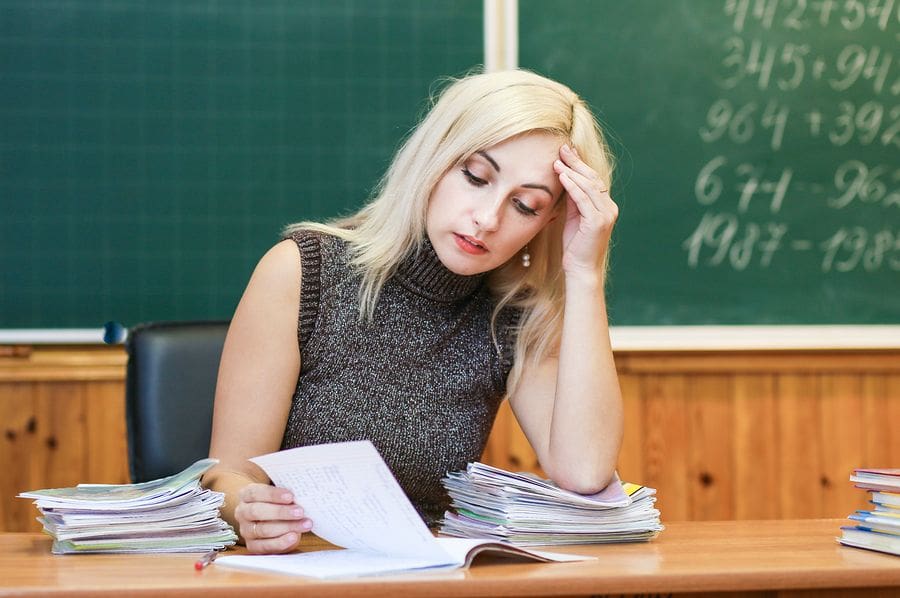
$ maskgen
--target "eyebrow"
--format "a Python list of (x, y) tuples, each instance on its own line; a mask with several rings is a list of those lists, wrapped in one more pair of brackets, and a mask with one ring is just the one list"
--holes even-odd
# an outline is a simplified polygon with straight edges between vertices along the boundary
[(493, 167), (498, 173), (501, 172), (501, 169), (497, 162), (488, 154), (484, 150), (479, 150), (475, 153), (486, 159)]
[[(482, 150), (477, 150), (476, 154), (482, 157), (489, 162), (496, 171), (496, 172), (500, 173), (501, 169), (498, 163), (486, 152)], [(547, 186), (535, 183), (526, 183), (520, 186), (527, 188), (545, 191), (553, 199), (553, 193)]]

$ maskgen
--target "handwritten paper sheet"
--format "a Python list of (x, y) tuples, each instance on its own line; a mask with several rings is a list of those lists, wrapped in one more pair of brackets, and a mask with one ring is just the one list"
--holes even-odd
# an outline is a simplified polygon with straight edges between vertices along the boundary
[(453, 560), (437, 543), (371, 442), (361, 441), (300, 447), (250, 459), (263, 468), (277, 486), (290, 489), (313, 523), (313, 533), (335, 545), (364, 552), (386, 554), (437, 563), (449, 563)]

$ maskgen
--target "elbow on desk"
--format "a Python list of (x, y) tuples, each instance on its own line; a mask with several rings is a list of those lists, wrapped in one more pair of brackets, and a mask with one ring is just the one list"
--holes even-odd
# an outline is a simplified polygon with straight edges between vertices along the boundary
[(580, 494), (588, 495), (600, 492), (614, 479), (614, 467), (564, 467), (553, 470), (547, 472), (550, 477), (560, 488)]

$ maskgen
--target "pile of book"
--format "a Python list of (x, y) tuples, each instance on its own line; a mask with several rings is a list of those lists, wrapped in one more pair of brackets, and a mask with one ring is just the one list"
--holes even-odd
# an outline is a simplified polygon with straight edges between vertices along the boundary
[(855, 469), (850, 479), (859, 488), (866, 490), (870, 493), (870, 501), (873, 506), (870, 510), (859, 510), (848, 517), (854, 525), (841, 527), (842, 536), (837, 540), (842, 544), (900, 556), (900, 469)]
[(54, 554), (88, 553), (204, 552), (223, 549), (237, 541), (233, 528), (220, 518), (219, 507), (224, 503), (224, 494), (201, 488), (199, 479), (217, 460), (204, 459), (173, 476), (139, 484), (117, 485), (82, 484), (75, 487), (38, 490), (20, 493), (19, 497), (32, 499), (42, 515), (37, 519), (54, 541), (52, 550)]
[(453, 537), (493, 539), (523, 546), (647, 541), (653, 538), (662, 530), (659, 511), (654, 507), (656, 491), (652, 488), (621, 482), (617, 478), (597, 495), (582, 495), (561, 489), (551, 482), (528, 474), (510, 472), (477, 462), (469, 464), (466, 471), (451, 473), (442, 481), (452, 500), (451, 510), (445, 513), (440, 533)]

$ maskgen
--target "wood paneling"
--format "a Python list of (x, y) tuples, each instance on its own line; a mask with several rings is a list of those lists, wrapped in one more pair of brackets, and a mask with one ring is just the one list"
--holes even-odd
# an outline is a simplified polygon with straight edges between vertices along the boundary
[[(658, 504), (664, 521), (692, 520), (845, 517), (854, 510), (866, 507), (867, 493), (853, 487), (847, 479), (854, 467), (900, 467), (900, 351), (769, 351), (763, 352), (706, 353), (694, 352), (616, 354), (626, 418), (624, 439), (618, 467), (621, 478), (658, 488)], [(504, 454), (505, 446), (517, 446), (516, 462), (527, 462), (517, 426), (504, 405), (486, 456), (501, 467), (513, 466)]]
[(751, 500), (744, 497), (774, 497), (778, 495), (779, 489), (776, 476), (772, 473), (778, 470), (778, 419), (774, 416), (777, 407), (775, 383), (775, 377), (770, 375), (759, 375), (737, 374), (734, 378), (734, 407), (733, 442), (734, 488), (735, 506), (734, 515), (735, 519), (780, 519), (780, 504), (778, 500)]
[(75, 485), (80, 482), (105, 483), (128, 483), (124, 411), (124, 373), (125, 355), (121, 348), (93, 347), (36, 347), (9, 347), (0, 352), (0, 425), (4, 426), (0, 446), (0, 526), (5, 531), (37, 531), (41, 527), (35, 520), (37, 512), (29, 501), (14, 497), (20, 492), (32, 489)]
[[(900, 467), (900, 351), (809, 351), (805, 352), (665, 353), (625, 353), (617, 355), (626, 419), (619, 471), (622, 478), (657, 488), (663, 521), (693, 520), (843, 517), (866, 504), (866, 493), (852, 487), (847, 478), (854, 467)], [(127, 482), (124, 394), (125, 355), (120, 347), (0, 347), (0, 469), (0, 529), (8, 531), (38, 530), (33, 505), (13, 496), (24, 490), (88, 482), (117, 483)], [(505, 403), (500, 411), (483, 460), (503, 468), (541, 472), (535, 456)]]

